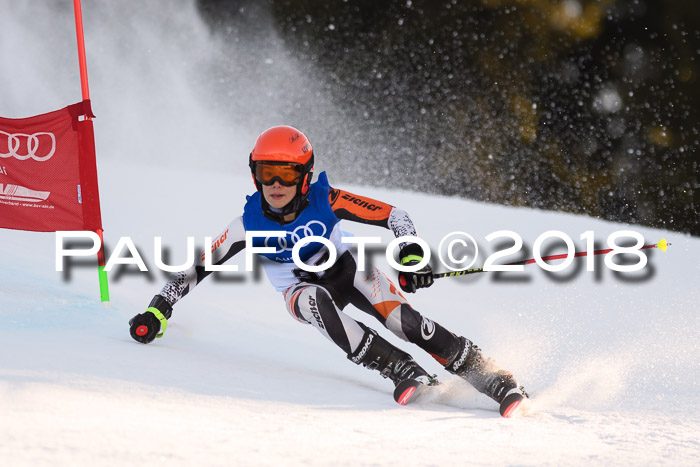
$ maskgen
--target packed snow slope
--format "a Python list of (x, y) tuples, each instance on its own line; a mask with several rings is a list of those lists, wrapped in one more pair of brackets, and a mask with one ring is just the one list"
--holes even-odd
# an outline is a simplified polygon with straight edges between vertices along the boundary
[[(128, 318), (143, 311), (166, 277), (153, 266), (153, 236), (162, 236), (173, 265), (185, 261), (185, 237), (215, 236), (239, 211), (252, 186), (247, 175), (100, 163), (107, 245), (114, 247), (119, 237), (130, 235), (151, 271), (148, 275), (130, 266), (111, 272), (111, 308), (99, 304), (95, 266), (74, 265), (66, 275), (55, 271), (54, 234), (0, 230), (0, 420), (0, 462), (4, 465), (122, 465), (137, 459), (172, 465), (289, 464), (466, 464), (475, 465), (650, 464), (697, 465), (700, 460), (698, 269), (699, 240), (672, 233), (620, 225), (569, 215), (500, 207), (401, 191), (343, 187), (405, 208), (412, 214), (420, 236), (436, 249), (444, 235), (458, 230), (470, 233), (482, 246), (479, 262), (496, 248), (484, 239), (490, 232), (506, 229), (520, 233), (527, 248), (544, 230), (560, 230), (573, 237), (578, 249), (586, 248), (579, 235), (591, 229), (602, 242), (613, 231), (630, 228), (643, 234), (648, 244), (665, 237), (672, 244), (666, 253), (648, 249), (649, 263), (641, 273), (614, 274), (600, 261), (587, 273), (583, 257), (563, 272), (548, 276), (534, 264), (521, 273), (487, 273), (464, 278), (446, 278), (410, 297), (414, 306), (426, 315), (476, 342), (498, 363), (514, 372), (533, 397), (530, 416), (502, 420), (495, 404), (446, 371), (414, 345), (401, 344), (446, 383), (434, 401), (416, 407), (400, 407), (391, 399), (392, 383), (353, 363), (312, 327), (294, 321), (262, 273), (239, 272), (208, 278), (177, 305), (164, 337), (146, 346), (130, 340)], [(381, 235), (385, 246), (391, 238), (390, 232), (344, 221), (344, 229), (358, 235)], [(347, 312), (393, 338), (385, 328), (353, 308)], [(373, 263), (390, 272), (379, 252)], [(243, 266), (242, 253), (230, 263)]]
[[(83, 5), (96, 140), (105, 239), (111, 253), (120, 237), (131, 237), (150, 270), (145, 274), (130, 266), (110, 272), (111, 307), (100, 305), (95, 265), (74, 260), (64, 273), (55, 271), (55, 234), (0, 230), (0, 466), (165, 464), (170, 465), (652, 465), (700, 465), (700, 329), (699, 306), (700, 240), (673, 233), (554, 213), (501, 207), (417, 194), (388, 173), (384, 190), (351, 185), (340, 187), (399, 206), (411, 214), (420, 235), (436, 252), (442, 238), (455, 230), (470, 233), (482, 249), (475, 266), (509, 243), (484, 239), (491, 232), (510, 229), (523, 237), (524, 249), (501, 262), (530, 258), (536, 237), (549, 230), (561, 230), (583, 250), (582, 232), (593, 231), (599, 249), (613, 231), (633, 228), (652, 244), (665, 237), (672, 245), (667, 252), (645, 250), (650, 263), (639, 273), (614, 274), (599, 257), (590, 273), (582, 257), (561, 273), (547, 274), (533, 264), (520, 273), (488, 273), (442, 280), (410, 297), (415, 309), (475, 342), (502, 366), (512, 371), (533, 397), (528, 417), (502, 420), (494, 403), (445, 371), (419, 348), (399, 341), (369, 317), (349, 307), (346, 311), (404, 347), (445, 383), (430, 403), (402, 408), (392, 401), (392, 383), (353, 363), (311, 327), (293, 320), (261, 271), (215, 274), (177, 304), (164, 337), (144, 346), (131, 340), (127, 320), (144, 310), (167, 276), (154, 268), (153, 238), (161, 235), (172, 265), (186, 261), (186, 237), (216, 236), (240, 210), (253, 187), (245, 164), (256, 135), (269, 125), (298, 123), (280, 118), (290, 103), (284, 86), (309, 90), (308, 107), (330, 106), (311, 74), (297, 68), (274, 33), (260, 26), (261, 43), (243, 38), (237, 47), (223, 47), (198, 17), (193, 1), (148, 1), (127, 9), (119, 2), (96, 0)], [(71, 2), (50, 0), (0, 1), (1, 60), (0, 114), (5, 117), (26, 117), (56, 109), (81, 100)], [(389, 231), (345, 222), (342, 228), (357, 235), (381, 235), (385, 247), (391, 239)], [(217, 111), (211, 103), (223, 89), (238, 98), (228, 114)], [(341, 117), (320, 127), (302, 128), (311, 139), (348, 123)], [(319, 170), (331, 163), (335, 148), (316, 145)], [(546, 253), (562, 252), (562, 242), (546, 242)], [(372, 262), (393, 275), (378, 251)], [(216, 63), (231, 63), (229, 71), (216, 69)], [(243, 267), (243, 254), (231, 261)]]

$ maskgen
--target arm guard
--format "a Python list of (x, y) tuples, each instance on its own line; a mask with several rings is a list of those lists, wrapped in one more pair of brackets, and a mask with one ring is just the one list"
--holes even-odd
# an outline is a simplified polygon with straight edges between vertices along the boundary
[[(391, 230), (397, 238), (403, 236), (416, 236), (416, 230), (409, 216), (405, 211), (385, 203), (369, 198), (360, 196), (338, 189), (331, 189), (329, 193), (329, 202), (335, 214), (338, 218), (367, 224), (380, 226)], [(402, 242), (400, 246), (405, 247), (408, 243)]]
[[(196, 257), (193, 265), (187, 269), (173, 274), (161, 291), (156, 297), (160, 297), (171, 307), (189, 292), (213, 271), (205, 271), (205, 258), (203, 252)], [(232, 221), (223, 233), (213, 239), (211, 247), (212, 264), (217, 265), (223, 264), (245, 247), (245, 231), (241, 216)], [(164, 315), (166, 314), (161, 308), (156, 306)]]

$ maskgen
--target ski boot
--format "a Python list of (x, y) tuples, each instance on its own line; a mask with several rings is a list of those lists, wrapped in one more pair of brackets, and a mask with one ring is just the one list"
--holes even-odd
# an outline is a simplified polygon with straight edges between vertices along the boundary
[(460, 349), (445, 367), (447, 371), (463, 378), (480, 392), (490, 397), (500, 405), (500, 414), (506, 418), (510, 417), (516, 410), (524, 398), (528, 397), (523, 388), (519, 386), (513, 375), (509, 372), (498, 368), (492, 360), (484, 357), (480, 349), (468, 339), (460, 337)]
[(367, 329), (356, 351), (348, 355), (348, 359), (357, 364), (361, 364), (367, 368), (378, 371), (382, 377), (390, 379), (395, 384), (394, 398), (399, 404), (404, 405), (415, 400), (426, 387), (438, 384), (436, 375), (430, 375), (412, 359), (411, 355), (399, 349), (384, 339), (371, 329)]

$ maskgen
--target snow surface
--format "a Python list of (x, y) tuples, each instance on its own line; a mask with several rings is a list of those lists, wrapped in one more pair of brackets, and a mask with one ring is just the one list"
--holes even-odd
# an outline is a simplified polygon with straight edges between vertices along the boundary
[[(418, 194), (388, 178), (386, 190), (351, 185), (341, 187), (402, 207), (411, 214), (420, 235), (436, 249), (443, 236), (457, 229), (472, 234), (486, 254), (496, 249), (484, 237), (502, 228), (520, 233), (530, 256), (535, 239), (546, 230), (563, 230), (583, 249), (580, 233), (592, 230), (602, 249), (609, 233), (629, 227), (642, 233), (649, 244), (665, 238), (673, 244), (666, 253), (648, 249), (649, 265), (640, 273), (615, 275), (597, 260), (595, 272), (585, 272), (585, 258), (559, 274), (548, 275), (532, 264), (524, 272), (441, 279), (410, 298), (417, 310), (480, 345), (486, 354), (516, 375), (533, 397), (528, 417), (502, 420), (494, 403), (451, 375), (415, 346), (401, 343), (372, 319), (353, 309), (347, 311), (405, 348), (445, 382), (443, 391), (429, 404), (401, 408), (391, 399), (392, 383), (350, 362), (315, 330), (292, 319), (262, 273), (228, 273), (209, 278), (177, 305), (164, 338), (145, 346), (128, 336), (128, 318), (143, 311), (166, 277), (153, 267), (153, 236), (162, 236), (174, 264), (185, 260), (185, 236), (216, 236), (239, 211), (252, 186), (246, 166), (249, 148), (260, 128), (251, 129), (247, 117), (278, 125), (285, 96), (275, 94), (274, 71), (261, 80), (249, 71), (264, 68), (269, 60), (293, 69), (283, 50), (255, 56), (256, 49), (242, 43), (234, 60), (249, 59), (232, 74), (233, 92), (241, 97), (240, 121), (228, 121), (213, 112), (202, 96), (216, 76), (203, 66), (223, 50), (194, 12), (193, 2), (143, 1), (143, 10), (125, 9), (119, 2), (83, 2), (95, 123), (102, 208), (107, 245), (113, 248), (121, 236), (131, 236), (152, 272), (144, 274), (132, 267), (110, 274), (112, 306), (101, 306), (94, 263), (74, 266), (65, 274), (55, 271), (54, 234), (0, 230), (0, 465), (122, 465), (138, 463), (178, 465), (589, 465), (700, 465), (700, 372), (699, 263), (700, 240), (679, 234), (563, 214), (502, 207)], [(49, 111), (80, 100), (70, 2), (0, 0), (3, 63), (14, 63), (13, 72), (1, 71), (0, 115), (22, 117)], [(355, 235), (381, 235), (385, 246), (392, 238), (388, 231), (344, 222)], [(345, 122), (328, 122), (328, 127), (305, 129), (310, 137)], [(380, 255), (374, 255), (377, 266), (389, 271)], [(276, 73), (283, 81), (299, 73)], [(232, 263), (243, 265), (241, 254)]]
[[(529, 417), (502, 420), (494, 403), (444, 371), (416, 346), (404, 344), (422, 364), (440, 375), (447, 387), (433, 403), (403, 408), (393, 402), (391, 382), (347, 361), (344, 355), (310, 326), (299, 324), (286, 313), (282, 299), (263, 278), (249, 273), (227, 273), (217, 280), (209, 278), (177, 304), (165, 337), (147, 346), (131, 341), (126, 321), (145, 307), (164, 282), (163, 274), (153, 268), (152, 236), (162, 235), (172, 251), (172, 264), (184, 261), (185, 236), (216, 235), (241, 208), (244, 194), (250, 191), (249, 177), (167, 168), (155, 169), (99, 163), (107, 245), (115, 245), (119, 236), (131, 236), (153, 272), (152, 279), (130, 267), (111, 275), (111, 308), (100, 305), (94, 267), (71, 268), (70, 281), (54, 270), (54, 234), (0, 231), (0, 324), (0, 460), (3, 465), (122, 465), (138, 459), (170, 464), (380, 464), (468, 464), (472, 465), (651, 464), (697, 465), (700, 460), (700, 426), (698, 388), (698, 240), (670, 232), (633, 227), (653, 243), (665, 236), (672, 245), (667, 252), (649, 251), (651, 277), (631, 283), (616, 277), (599, 262), (600, 279), (583, 268), (565, 282), (555, 282), (533, 264), (523, 273), (508, 273), (523, 282), (507, 282), (495, 273), (438, 280), (434, 286), (411, 297), (415, 307), (448, 328), (475, 341), (501, 365), (513, 371), (534, 397)], [(468, 231), (489, 251), (484, 235), (505, 227), (522, 235), (529, 246), (543, 230), (560, 229), (576, 239), (587, 229), (602, 239), (623, 226), (582, 217), (486, 205), (407, 192), (346, 187), (409, 209), (422, 237), (433, 245), (454, 229)], [(384, 230), (345, 222), (344, 228), (358, 235), (382, 234), (385, 246), (392, 236)], [(200, 183), (205, 199), (169, 189)], [(348, 313), (379, 329), (379, 324), (355, 309)], [(241, 254), (231, 263), (243, 265)]]

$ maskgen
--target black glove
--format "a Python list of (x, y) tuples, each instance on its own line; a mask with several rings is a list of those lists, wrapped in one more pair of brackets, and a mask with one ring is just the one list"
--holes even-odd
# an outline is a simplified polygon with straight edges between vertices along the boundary
[(167, 327), (167, 320), (172, 316), (172, 307), (161, 295), (156, 295), (145, 312), (135, 316), (129, 321), (130, 329), (130, 334), (135, 341), (146, 344), (151, 342), (157, 337), (162, 337)]
[[(410, 293), (414, 293), (417, 289), (429, 287), (433, 284), (433, 275), (431, 267), (428, 263), (427, 265), (415, 272), (399, 272), (398, 277), (399, 285), (404, 292)], [(415, 265), (421, 262), (423, 258), (423, 252), (421, 247), (417, 244), (410, 244), (401, 249), (399, 256), (401, 266), (410, 266)]]

